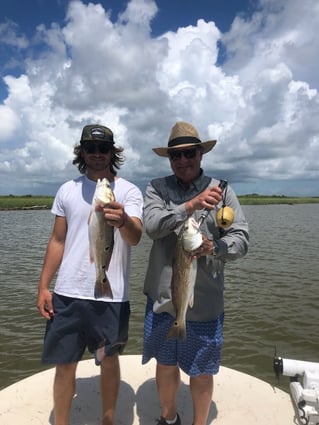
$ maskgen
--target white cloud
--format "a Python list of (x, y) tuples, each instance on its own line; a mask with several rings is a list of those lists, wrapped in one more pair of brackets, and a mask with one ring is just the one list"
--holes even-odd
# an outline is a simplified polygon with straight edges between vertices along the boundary
[(27, 39), (23, 34), (19, 36), (19, 31), (17, 26), (14, 22), (7, 20), (5, 21), (7, 22), (0, 23), (0, 37), (1, 43), (9, 46), (16, 47), (19, 49), (24, 49), (28, 47), (29, 43)]
[(14, 111), (9, 107), (5, 105), (0, 105), (0, 115), (1, 125), (0, 140), (0, 144), (3, 143), (7, 142), (9, 139), (15, 137), (13, 136), (17, 134), (17, 128), (19, 128), (20, 124), (19, 118), (17, 116)]
[[(317, 30), (318, 0), (305, 0), (302, 4), (297, 0), (261, 0), (258, 10), (246, 21), (239, 17), (235, 19), (229, 33), (222, 34), (214, 23), (199, 19), (196, 26), (186, 26), (154, 38), (150, 35), (152, 23), (160, 5), (151, 0), (132, 0), (116, 22), (112, 21), (110, 11), (105, 11), (101, 5), (74, 1), (69, 4), (65, 22), (47, 27), (40, 24), (31, 40), (27, 40), (14, 25), (0, 26), (0, 33), (10, 45), (26, 51), (23, 71), (19, 76), (9, 72), (3, 77), (9, 93), (0, 106), (0, 169), (1, 181), (11, 181), (0, 186), (0, 193), (7, 193), (9, 187), (12, 192), (24, 193), (39, 185), (55, 184), (54, 188), (66, 179), (78, 174), (72, 163), (74, 144), (78, 142), (82, 128), (86, 123), (100, 122), (113, 128), (117, 143), (125, 148), (126, 163), (121, 175), (138, 182), (171, 172), (167, 160), (159, 158), (151, 151), (151, 147), (166, 145), (171, 126), (179, 119), (187, 120), (197, 127), (203, 139), (217, 138), (218, 142), (212, 153), (204, 157), (203, 165), (209, 174), (227, 178), (234, 184), (278, 180), (309, 179), (318, 182), (319, 127), (318, 64), (319, 37)], [(218, 61), (221, 40), (226, 51), (226, 59), (221, 65)], [(315, 186), (309, 192), (319, 195)], [(298, 14), (294, 13), (298, 4)]]

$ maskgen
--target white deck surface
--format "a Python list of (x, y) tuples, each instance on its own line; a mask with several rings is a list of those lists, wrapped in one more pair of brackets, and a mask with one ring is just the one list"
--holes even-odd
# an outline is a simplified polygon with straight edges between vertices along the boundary
[[(208, 424), (219, 425), (292, 425), (297, 423), (292, 403), (288, 394), (258, 379), (228, 368), (221, 367), (220, 373), (215, 376), (214, 392)], [(116, 425), (155, 425), (155, 420), (160, 414), (160, 410), (154, 377), (155, 373), (155, 362), (151, 361), (147, 365), (141, 366), (141, 355), (125, 355), (120, 357), (121, 367), (121, 383), (117, 409)], [(54, 375), (54, 369), (50, 369), (25, 379), (0, 391), (0, 425), (34, 425), (53, 424), (52, 401), (52, 387)], [(94, 360), (86, 360), (79, 363), (77, 374), (77, 390), (73, 403), (70, 425), (100, 425), (100, 413), (101, 407), (99, 385), (99, 367), (95, 366)], [(182, 382), (178, 398), (178, 410), (182, 420), (182, 425), (192, 425), (192, 404), (188, 384), (188, 377), (182, 373)]]

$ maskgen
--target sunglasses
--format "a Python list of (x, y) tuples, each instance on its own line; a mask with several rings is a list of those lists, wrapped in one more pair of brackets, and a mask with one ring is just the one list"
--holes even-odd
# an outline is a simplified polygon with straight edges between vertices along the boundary
[(95, 143), (90, 142), (86, 143), (83, 143), (82, 147), (87, 154), (94, 154), (96, 151), (101, 154), (107, 154), (110, 152), (111, 148), (108, 143)]
[(198, 149), (196, 148), (191, 148), (193, 149), (177, 150), (169, 150), (168, 152), (170, 159), (174, 161), (177, 160), (181, 159), (182, 155), (187, 159), (191, 159), (195, 157), (197, 153)]

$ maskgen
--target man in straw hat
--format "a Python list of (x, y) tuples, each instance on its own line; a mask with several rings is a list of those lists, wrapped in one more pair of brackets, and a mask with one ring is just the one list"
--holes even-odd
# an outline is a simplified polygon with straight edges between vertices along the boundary
[[(224, 263), (244, 256), (248, 249), (248, 226), (236, 195), (229, 185), (223, 193), (218, 180), (206, 176), (201, 168), (201, 158), (215, 146), (216, 140), (201, 141), (197, 131), (193, 126), (185, 122), (178, 122), (172, 127), (167, 146), (152, 149), (157, 155), (168, 158), (174, 174), (166, 177), (152, 180), (147, 187), (144, 203), (144, 224), (146, 232), (153, 242), (144, 284), (144, 292), (147, 297), (144, 331), (143, 365), (153, 357), (157, 360), (156, 378), (162, 416), (158, 419), (158, 425), (181, 424), (181, 418), (177, 412), (176, 397), (180, 382), (180, 367), (190, 378), (190, 389), (193, 402), (193, 425), (206, 425), (209, 416), (213, 389), (213, 375), (218, 373), (221, 357), (224, 303), (223, 298), (223, 277)], [(172, 303), (171, 285), (173, 265), (173, 259), (177, 236), (188, 217), (193, 216), (198, 222), (204, 211), (208, 213), (200, 228), (202, 235), (202, 245), (191, 253), (197, 260), (197, 272), (195, 281), (193, 306), (188, 308), (186, 318), (186, 339), (174, 338), (166, 338), (175, 320), (176, 313)], [(234, 222), (227, 228), (222, 228), (217, 224), (216, 213), (224, 203), (231, 207), (234, 213)]]

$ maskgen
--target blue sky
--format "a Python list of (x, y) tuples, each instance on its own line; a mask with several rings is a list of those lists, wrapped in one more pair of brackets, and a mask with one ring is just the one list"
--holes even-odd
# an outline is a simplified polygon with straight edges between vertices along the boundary
[[(248, 15), (255, 9), (256, 1), (249, 0), (160, 0), (156, 2), (159, 9), (157, 14), (152, 21), (152, 31), (153, 35), (158, 35), (169, 30), (176, 31), (180, 26), (196, 25), (198, 19), (204, 18), (208, 21), (215, 21), (218, 25), (219, 29), (224, 32), (228, 30), (236, 14)], [(69, 4), (69, 0), (29, 0), (27, 2), (23, 0), (1, 0), (1, 18), (7, 18), (17, 23), (28, 36), (32, 35), (36, 26), (43, 23), (49, 25), (53, 22), (63, 22)], [(118, 14), (124, 11), (128, 2), (120, 0), (109, 0), (99, 1), (95, 0), (90, 2), (96, 4), (100, 3), (106, 10), (111, 10), (111, 18), (113, 21), (117, 19)], [(90, 1), (84, 1), (87, 5)]]
[(121, 175), (135, 182), (143, 189), (150, 178), (171, 173), (168, 161), (155, 155), (150, 148), (166, 145), (170, 129), (177, 120), (185, 120), (196, 126), (203, 140), (211, 138), (217, 139), (218, 143), (212, 152), (204, 156), (203, 165), (208, 175), (227, 179), (239, 194), (253, 193), (319, 196), (319, 169), (317, 162), (319, 151), (319, 126), (318, 65), (319, 37), (317, 33), (318, 0), (196, 0), (143, 0), (95, 2), (58, 0), (1, 0), (0, 13), (0, 194), (54, 194), (61, 182), (79, 175), (72, 163), (72, 151), (85, 124), (98, 122), (113, 128), (118, 145), (124, 146), (126, 159)]
[[(155, 37), (160, 35), (168, 31), (176, 31), (179, 27), (191, 25), (196, 25), (198, 19), (204, 18), (207, 21), (213, 21), (218, 23), (218, 28), (224, 32), (228, 31), (236, 15), (239, 15), (248, 17), (255, 8), (251, 0), (210, 0), (182, 0), (161, 0), (156, 2), (159, 9), (151, 24), (151, 34)], [(16, 26), (17, 34), (32, 38), (38, 25), (45, 25), (49, 28), (54, 23), (61, 23), (63, 24), (70, 1), (66, 0), (28, 0), (27, 2), (22, 0), (1, 0), (1, 9), (0, 16), (1, 22), (12, 21)], [(128, 2), (120, 0), (95, 1), (90, 2), (94, 4), (101, 4), (106, 11), (109, 11), (112, 21), (116, 21), (119, 15), (124, 12)], [(0, 99), (3, 99), (7, 94), (6, 84), (0, 81)], [(6, 48), (1, 52), (6, 58), (2, 65), (10, 58), (10, 49)], [(17, 76), (21, 70), (18, 66), (10, 70)], [(83, 4), (88, 4), (90, 1), (83, 1)]]

